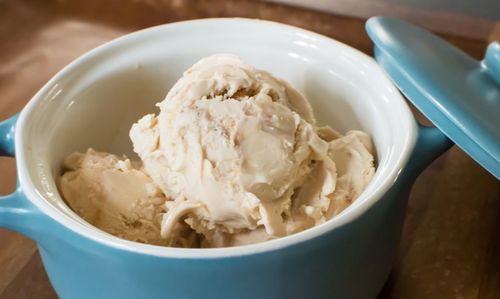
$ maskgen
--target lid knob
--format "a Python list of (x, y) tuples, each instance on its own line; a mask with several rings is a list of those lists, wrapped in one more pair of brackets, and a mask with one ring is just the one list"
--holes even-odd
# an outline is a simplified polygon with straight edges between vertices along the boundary
[(489, 45), (484, 59), (482, 62), (483, 67), (485, 68), (495, 82), (496, 81), (499, 85), (500, 83), (500, 43), (498, 42), (494, 42)]

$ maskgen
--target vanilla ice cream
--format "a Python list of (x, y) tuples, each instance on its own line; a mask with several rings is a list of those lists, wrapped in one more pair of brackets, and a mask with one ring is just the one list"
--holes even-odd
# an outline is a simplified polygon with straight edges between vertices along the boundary
[[(374, 174), (374, 149), (370, 137), (362, 131), (348, 131), (345, 136), (328, 127), (318, 127), (309, 103), (302, 95), (287, 83), (264, 71), (258, 70), (244, 63), (234, 55), (220, 54), (204, 58), (187, 70), (159, 105), (160, 113), (146, 115), (133, 125), (130, 134), (134, 149), (142, 161), (142, 166), (134, 166), (128, 161), (109, 154), (90, 152), (70, 156), (66, 164), (71, 171), (63, 175), (60, 185), (63, 195), (74, 210), (91, 223), (115, 235), (161, 245), (191, 247), (214, 247), (233, 246), (259, 242), (296, 233), (324, 222), (345, 209), (364, 190)], [(138, 228), (124, 224), (137, 222), (146, 223)], [(109, 176), (121, 178), (116, 180), (102, 179)]]
[(162, 215), (165, 211), (165, 197), (154, 184), (150, 178), (138, 167), (131, 164), (130, 160), (105, 153), (100, 153), (90, 149), (85, 153), (74, 153), (67, 157), (64, 165), (67, 170), (61, 178), (60, 183), (60, 189), (63, 196), (72, 209), (88, 222), (111, 234), (133, 241), (158, 245), (190, 247), (197, 242), (196, 238), (193, 234), (181, 232), (176, 237), (169, 240), (160, 237), (160, 227)]
[[(342, 209), (366, 186), (374, 172), (371, 140), (364, 132), (353, 132), (343, 137), (332, 131), (324, 134), (336, 139), (327, 142), (318, 135), (316, 124), (309, 102), (298, 92), (285, 82), (243, 63), (238, 57), (231, 55), (215, 55), (203, 59), (187, 70), (159, 105), (161, 111), (158, 116), (147, 115), (133, 125), (130, 134), (135, 150), (143, 162), (145, 170), (171, 201), (166, 201), (167, 211), (162, 222), (162, 237), (172, 238), (175, 225), (181, 221), (188, 223), (193, 230), (202, 235), (208, 246), (223, 236), (245, 233), (262, 227), (266, 233), (265, 238), (280, 237), (299, 231), (325, 221), (328, 214), (334, 214)], [(341, 189), (335, 194), (337, 178), (342, 178)], [(336, 162), (341, 164), (342, 177), (338, 174)]]

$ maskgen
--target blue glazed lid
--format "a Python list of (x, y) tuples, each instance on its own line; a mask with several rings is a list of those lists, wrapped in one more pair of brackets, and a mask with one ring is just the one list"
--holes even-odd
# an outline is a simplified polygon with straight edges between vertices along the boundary
[(478, 61), (428, 31), (397, 19), (386, 17), (375, 17), (368, 20), (366, 27), (368, 34), (375, 44), (375, 58), (386, 71), (403, 94), (438, 128), (473, 158), (497, 178), (500, 179), (500, 45), (497, 41), (489, 46), (484, 60)]

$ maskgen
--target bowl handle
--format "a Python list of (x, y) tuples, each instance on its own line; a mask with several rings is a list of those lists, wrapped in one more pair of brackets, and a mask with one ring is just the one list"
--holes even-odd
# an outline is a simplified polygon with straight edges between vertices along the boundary
[[(33, 239), (34, 239), (34, 232), (38, 230), (37, 227), (39, 227), (37, 219), (40, 219), (43, 214), (29, 201), (25, 197), (21, 189), (19, 184), (17, 184), (16, 189), (13, 193), (5, 196), (0, 196), (0, 227), (5, 228), (22, 233)], [(12, 117), (0, 123), (0, 156), (15, 157), (14, 138), (15, 128), (18, 116), (17, 114)]]
[(454, 144), (442, 131), (435, 127), (427, 127), (419, 123), (418, 126), (418, 135), (416, 145), (406, 168), (405, 172), (411, 179), (415, 179), (428, 165), (445, 152)]

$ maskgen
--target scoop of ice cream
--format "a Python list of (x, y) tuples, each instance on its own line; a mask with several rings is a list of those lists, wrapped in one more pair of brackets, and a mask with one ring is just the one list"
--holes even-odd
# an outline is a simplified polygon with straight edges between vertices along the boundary
[[(184, 222), (205, 238), (205, 244), (210, 247), (245, 242), (239, 235), (258, 235), (250, 231), (265, 229), (265, 234), (259, 233), (259, 239), (267, 239), (286, 235), (312, 226), (325, 220), (329, 211), (337, 211), (336, 205), (353, 199), (372, 177), (374, 168), (369, 137), (360, 131), (343, 137), (332, 130), (321, 133), (317, 130), (311, 107), (302, 95), (285, 82), (267, 73), (247, 65), (234, 55), (215, 55), (203, 59), (185, 72), (160, 104), (160, 115), (147, 115), (134, 124), (130, 133), (135, 152), (139, 155), (148, 174), (170, 200), (166, 202), (167, 211), (162, 222), (161, 233), (166, 239), (174, 238), (176, 224)], [(337, 177), (336, 162), (341, 166), (342, 189), (336, 189)], [(344, 190), (341, 201), (334, 194)]]
[(325, 222), (344, 210), (362, 193), (372, 178), (375, 171), (373, 154), (374, 150), (370, 136), (364, 132), (354, 130), (348, 132), (343, 136), (328, 127), (318, 129), (318, 134), (328, 142), (328, 155), (335, 165), (336, 169), (335, 186), (333, 193), (324, 192), (324, 188), (332, 184), (329, 177), (321, 167), (315, 167), (310, 173), (306, 181), (294, 192), (293, 205), (286, 223), (288, 233), (292, 234)]
[(62, 194), (72, 209), (88, 222), (107, 232), (132, 241), (161, 245), (190, 247), (192, 240), (187, 236), (183, 235), (168, 241), (160, 236), (160, 223), (164, 209), (165, 197), (146, 174), (138, 167), (131, 164), (130, 160), (105, 153), (101, 153), (90, 149), (85, 153), (72, 153), (65, 161), (65, 166), (68, 170), (62, 176), (59, 184)]

